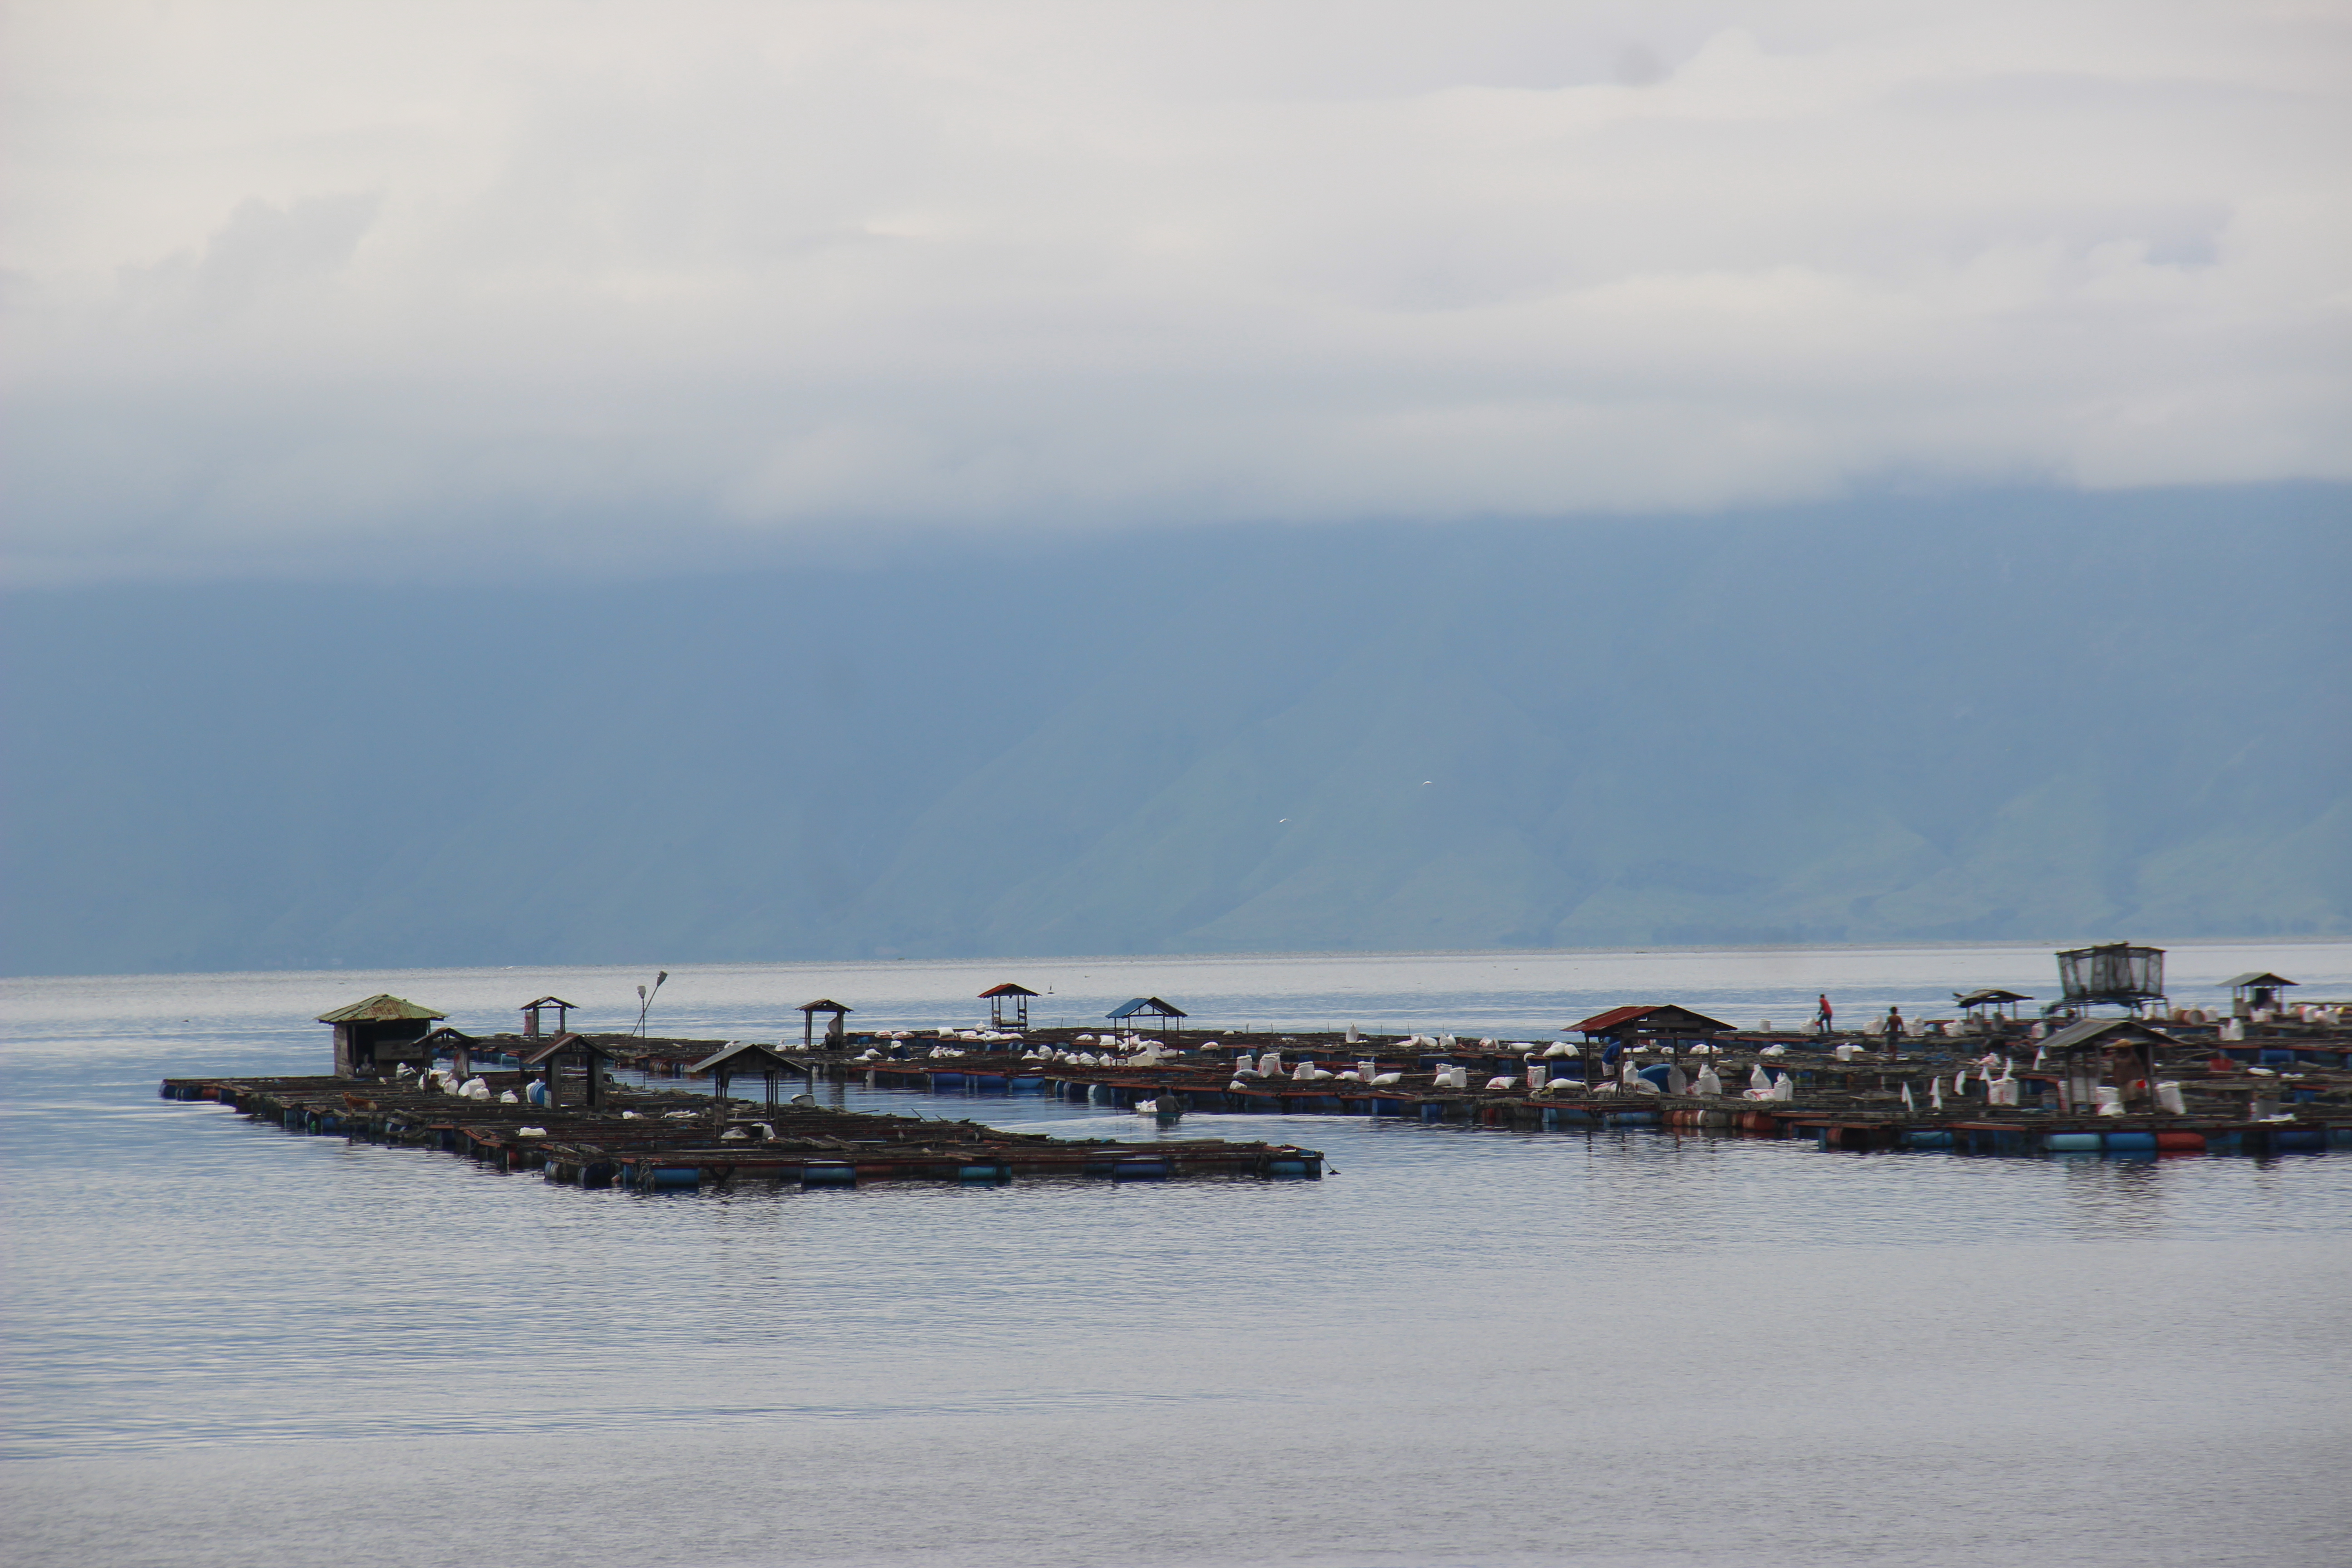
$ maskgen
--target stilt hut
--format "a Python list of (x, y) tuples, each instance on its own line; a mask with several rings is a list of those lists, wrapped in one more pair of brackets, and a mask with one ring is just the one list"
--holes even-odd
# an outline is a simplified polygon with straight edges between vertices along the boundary
[(784, 1073), (800, 1074), (803, 1068), (772, 1047), (754, 1042), (735, 1042), (690, 1066), (689, 1072), (712, 1075), (714, 1099), (723, 1102), (728, 1097), (730, 1081), (737, 1077), (759, 1076), (764, 1085), (763, 1103), (772, 1106), (778, 1103), (778, 1081)]
[(558, 1011), (554, 1033), (561, 1035), (568, 1031), (568, 1012), (575, 1009), (576, 1005), (556, 996), (547, 995), (525, 1004), (521, 1009), (524, 1020), (523, 1037), (533, 1040), (541, 1037), (541, 1009), (551, 1007)]
[(2136, 1014), (2147, 1003), (2164, 1001), (2164, 949), (2113, 942), (2057, 952), (2063, 995), (2057, 1007), (2071, 1010), (2099, 1004), (2121, 1005)]
[(1633, 1005), (1611, 1009), (1563, 1028), (1563, 1032), (1581, 1032), (1585, 1037), (1585, 1075), (1588, 1087), (1596, 1082), (1593, 1057), (1596, 1041), (1608, 1041), (1622, 1050), (1632, 1050), (1636, 1045), (1666, 1045), (1675, 1073), (1680, 1074), (1682, 1053), (1691, 1042), (1733, 1032), (1733, 1026), (1675, 1005)]
[(523, 1055), (520, 1061), (523, 1068), (539, 1072), (545, 1089), (545, 1103), (549, 1106), (579, 1105), (594, 1110), (603, 1104), (604, 1078), (611, 1057), (604, 1048), (579, 1035), (568, 1033), (556, 1037), (537, 1050)]
[[(991, 1001), (991, 1026), (997, 1030), (1025, 1030), (1028, 1026), (1028, 1001), (1040, 994), (1014, 983), (1003, 983), (980, 994), (981, 999)], [(1008, 1007), (1013, 1010), (1008, 1017)]]
[(821, 999), (799, 1005), (804, 1018), (804, 1049), (817, 1049), (814, 1018), (820, 1014), (830, 1015), (830, 1021), (824, 1032), (824, 1049), (840, 1049), (845, 1046), (845, 1015), (855, 1009), (828, 999)]
[(404, 1062), (423, 1072), (431, 1054), (420, 1045), (434, 1025), (447, 1015), (389, 994), (380, 994), (318, 1016), (318, 1021), (333, 1026), (334, 1076), (347, 1078), (387, 1076)]

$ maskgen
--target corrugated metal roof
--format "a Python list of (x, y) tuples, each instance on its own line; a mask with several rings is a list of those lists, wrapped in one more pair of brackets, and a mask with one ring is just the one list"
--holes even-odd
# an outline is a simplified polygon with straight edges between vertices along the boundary
[(1132, 999), (1106, 1015), (1109, 1019), (1118, 1020), (1141, 1016), (1153, 1016), (1168, 1017), (1183, 1017), (1189, 1015), (1154, 995)]
[(2233, 977), (2221, 983), (2225, 986), (2232, 988), (2253, 986), (2265, 986), (2270, 987), (2299, 984), (2300, 984), (2269, 972), (2250, 972)]
[(1735, 1026), (1676, 1005), (1631, 1005), (1611, 1009), (1563, 1028), (1591, 1034), (1619, 1032), (1638, 1022), (1643, 1026), (1632, 1032), (1687, 1034), (1732, 1033)]
[(2173, 1037), (2135, 1018), (2084, 1019), (2045, 1038), (2040, 1044), (2042, 1048), (2053, 1050), (2072, 1049), (2102, 1043), (2116, 1035), (2133, 1042), (2150, 1040), (2162, 1044), (2179, 1044)]
[(610, 1053), (593, 1042), (577, 1034), (567, 1033), (554, 1037), (539, 1049), (520, 1058), (523, 1066), (540, 1065), (560, 1052), (580, 1051), (601, 1059), (610, 1059)]
[(2031, 996), (2000, 988), (1981, 988), (1966, 994), (1955, 994), (1955, 1004), (1963, 1008), (1991, 1005), (2000, 1005), (2032, 1000)]
[(855, 1009), (825, 998), (801, 1005), (797, 1009), (804, 1013), (813, 1013), (821, 1011), (845, 1014)]
[(385, 1022), (409, 1020), (433, 1021), (446, 1018), (447, 1015), (386, 994), (381, 994), (320, 1016), (316, 1021), (332, 1024), (357, 1022)]
[(533, 1000), (521, 1005), (524, 1010), (551, 1005), (575, 1011), (579, 1005), (555, 996), (546, 995)]
[(1035, 997), (1041, 994), (1014, 983), (1003, 983), (977, 994), (982, 999), (1003, 996), (1020, 996)]
[(724, 1066), (731, 1072), (801, 1071), (799, 1065), (791, 1061), (775, 1049), (757, 1042), (736, 1042), (691, 1065), (688, 1070), (696, 1073), (709, 1072)]

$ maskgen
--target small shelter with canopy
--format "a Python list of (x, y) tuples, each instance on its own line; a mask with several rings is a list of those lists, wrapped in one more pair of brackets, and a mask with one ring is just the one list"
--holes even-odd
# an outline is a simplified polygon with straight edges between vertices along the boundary
[(696, 1074), (709, 1074), (713, 1079), (713, 1091), (716, 1100), (725, 1102), (732, 1078), (756, 1076), (761, 1079), (764, 1089), (763, 1103), (772, 1106), (778, 1103), (778, 1080), (783, 1074), (807, 1074), (814, 1084), (813, 1071), (782, 1055), (779, 1050), (756, 1042), (732, 1042), (719, 1051), (693, 1064), (688, 1070)]
[(595, 1110), (603, 1105), (605, 1071), (612, 1056), (603, 1047), (578, 1034), (567, 1033), (556, 1037), (536, 1050), (522, 1055), (519, 1061), (526, 1072), (537, 1070), (545, 1088), (545, 1104), (551, 1108), (573, 1104)]
[[(473, 1052), (487, 1044), (457, 1028), (445, 1026), (434, 1030), (418, 1042), (419, 1048), (425, 1052), (428, 1062), (448, 1058), (460, 1079), (472, 1076)], [(495, 1056), (500, 1048), (495, 1045), (488, 1045), (487, 1049)]]
[(2232, 1016), (2242, 1018), (2251, 1018), (2255, 1012), (2279, 1007), (2278, 993), (2280, 989), (2300, 984), (2270, 972), (2247, 972), (2222, 983), (2232, 991)]
[(422, 1073), (432, 1058), (423, 1042), (434, 1026), (447, 1015), (386, 994), (380, 994), (318, 1016), (318, 1021), (333, 1026), (334, 1076), (341, 1078), (373, 1077), (391, 1073), (401, 1062)]
[(1669, 1050), (1674, 1072), (1680, 1074), (1682, 1051), (1690, 1041), (1732, 1033), (1735, 1026), (1676, 1005), (1631, 1005), (1611, 1009), (1561, 1028), (1563, 1032), (1573, 1031), (1585, 1035), (1584, 1053), (1585, 1080), (1589, 1088), (1597, 1082), (1593, 1056), (1595, 1040), (1606, 1040), (1627, 1051), (1638, 1044), (1665, 1044)]
[(830, 1015), (830, 1021), (824, 1035), (824, 1049), (841, 1049), (845, 1046), (845, 1015), (855, 1009), (829, 999), (819, 999), (798, 1006), (804, 1017), (804, 1049), (817, 1049), (814, 1018), (820, 1014)]
[(1113, 1009), (1106, 1017), (1123, 1029), (1141, 1026), (1137, 1020), (1150, 1018), (1161, 1020), (1181, 1019), (1187, 1016), (1186, 1013), (1155, 995), (1132, 999)]
[(2055, 1033), (2040, 1043), (2046, 1058), (2056, 1058), (2062, 1079), (2061, 1109), (2074, 1112), (2095, 1098), (2095, 1089), (2107, 1080), (2121, 1092), (2126, 1105), (2137, 1097), (2154, 1102), (2157, 1058), (2162, 1047), (2181, 1046), (2180, 1041), (2133, 1017), (2081, 1020)]
[(1024, 1030), (1028, 1026), (1028, 1001), (1040, 994), (1015, 983), (1008, 983), (999, 984), (979, 994), (981, 998), (991, 1002), (991, 1026), (997, 1030)]
[(2015, 1005), (2033, 1000), (2032, 996), (1997, 987), (1986, 987), (1965, 993), (1953, 993), (1955, 1004), (1981, 1032), (1991, 1032), (2003, 1023), (2015, 1022)]
[(546, 995), (523, 1005), (523, 1038), (539, 1039), (542, 1035), (541, 1009), (552, 1007), (557, 1011), (555, 1032), (558, 1036), (568, 1031), (568, 1011), (575, 1010), (577, 1005), (556, 996)]

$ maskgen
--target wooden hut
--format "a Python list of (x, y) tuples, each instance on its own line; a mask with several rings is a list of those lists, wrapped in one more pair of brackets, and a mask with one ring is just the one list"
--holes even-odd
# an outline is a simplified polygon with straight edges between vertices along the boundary
[(522, 1033), (524, 1038), (534, 1039), (541, 1037), (542, 1028), (541, 1011), (551, 1006), (558, 1013), (554, 1033), (561, 1035), (568, 1031), (568, 1013), (577, 1005), (554, 995), (546, 995), (525, 1004), (521, 1009), (524, 1022)]
[(538, 1071), (545, 1089), (545, 1104), (551, 1107), (578, 1105), (595, 1110), (604, 1103), (604, 1082), (611, 1056), (603, 1047), (577, 1034), (564, 1033), (520, 1058), (520, 1066), (527, 1071)]
[(2015, 1005), (2033, 1000), (2032, 996), (1998, 987), (1987, 987), (1965, 993), (1953, 993), (1955, 1004), (1979, 1032), (1998, 1034), (2009, 1024), (2015, 1022)]
[(435, 1025), (447, 1015), (389, 994), (380, 994), (318, 1016), (318, 1021), (333, 1026), (334, 1075), (347, 1079), (390, 1075), (403, 1062), (422, 1072), (429, 1062), (431, 1052), (421, 1044)]
[(804, 1049), (817, 1049), (814, 1018), (820, 1014), (830, 1015), (830, 1021), (824, 1032), (824, 1049), (840, 1049), (845, 1047), (845, 1015), (855, 1009), (828, 999), (820, 999), (799, 1005), (804, 1018)]
[(2297, 985), (2295, 982), (2270, 972), (2249, 972), (2234, 976), (2224, 983), (2232, 992), (2232, 1016), (2242, 1018), (2251, 1018), (2256, 1011), (2279, 1007), (2278, 993), (2282, 988)]
[(1185, 1018), (1188, 1015), (1172, 1005), (1155, 996), (1146, 996), (1132, 999), (1111, 1011), (1106, 1017), (1123, 1030), (1141, 1026), (1137, 1020), (1147, 1019), (1171, 1020)]
[(2062, 1107), (2077, 1111), (2095, 1098), (2095, 1089), (2104, 1085), (2118, 1089), (2126, 1106), (2137, 1100), (2154, 1100), (2157, 1059), (2161, 1048), (2182, 1046), (2180, 1041), (2134, 1018), (2084, 1019), (2052, 1035), (2040, 1044), (2047, 1065), (2056, 1065), (2062, 1076)]
[(759, 1076), (764, 1087), (763, 1103), (773, 1106), (778, 1101), (778, 1079), (787, 1072), (797, 1076), (808, 1069), (782, 1056), (779, 1050), (755, 1042), (736, 1042), (691, 1065), (689, 1072), (712, 1075), (714, 1098), (723, 1102), (728, 1097), (730, 1081), (737, 1077)]
[(1682, 1051), (1693, 1041), (1735, 1032), (1733, 1026), (1675, 1005), (1630, 1005), (1608, 1010), (1562, 1028), (1564, 1032), (1580, 1032), (1585, 1036), (1584, 1062), (1587, 1086), (1595, 1083), (1594, 1042), (1605, 1040), (1626, 1051), (1641, 1044), (1666, 1044), (1675, 1071), (1680, 1073)]
[[(991, 1001), (991, 1026), (997, 1030), (1025, 1030), (1028, 1026), (1028, 1001), (1040, 994), (1014, 983), (1003, 983), (979, 994), (981, 999)], [(1007, 1010), (1009, 1005), (1013, 1010), (1008, 1017)]]
[[(445, 1026), (432, 1031), (417, 1043), (428, 1062), (436, 1061), (446, 1057), (450, 1059), (453, 1070), (462, 1079), (472, 1074), (474, 1050), (484, 1043), (458, 1029)], [(500, 1047), (491, 1045), (488, 1049), (495, 1055)]]

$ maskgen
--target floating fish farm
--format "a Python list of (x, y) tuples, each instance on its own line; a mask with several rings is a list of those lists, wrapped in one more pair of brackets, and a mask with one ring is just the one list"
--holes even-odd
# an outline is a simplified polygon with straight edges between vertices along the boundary
[(463, 1154), (499, 1173), (537, 1172), (551, 1181), (643, 1191), (716, 1190), (762, 1183), (807, 1189), (852, 1189), (881, 1183), (1002, 1184), (1041, 1177), (1122, 1182), (1197, 1178), (1318, 1178), (1324, 1173), (1321, 1152), (1287, 1144), (1207, 1140), (1074, 1140), (1012, 1132), (968, 1121), (856, 1112), (793, 1103), (774, 1105), (605, 1085), (594, 1108), (532, 1103), (517, 1091), (535, 1086), (512, 1072), (468, 1078), (455, 1094), (439, 1084), (357, 1083), (338, 1078), (168, 1079), (161, 1087), (165, 1100), (216, 1102), (290, 1131)]
[[(464, 1153), (503, 1172), (531, 1171), (583, 1186), (698, 1190), (752, 1181), (833, 1188), (894, 1181), (995, 1183), (1027, 1178), (1319, 1177), (1324, 1156), (1287, 1142), (1178, 1139), (1170, 1134), (1191, 1113), (1363, 1117), (1535, 1131), (1639, 1131), (1809, 1141), (1822, 1150), (2047, 1156), (2283, 1155), (2352, 1152), (2352, 1004), (2281, 1005), (2287, 979), (2266, 972), (2238, 976), (2229, 1014), (2161, 1006), (2161, 950), (2112, 945), (2060, 954), (2065, 1000), (2030, 1023), (2007, 990), (1954, 994), (1955, 1017), (1904, 1021), (1895, 1010), (1857, 1030), (1832, 1030), (1827, 1009), (1808, 1030), (1743, 1029), (1675, 1004), (1628, 1004), (1563, 1026), (1556, 1043), (1328, 1031), (1223, 1037), (1182, 1026), (1182, 1011), (1154, 996), (1124, 1004), (1100, 1030), (1030, 1027), (1025, 987), (993, 987), (987, 1027), (849, 1031), (846, 1005), (828, 999), (803, 1005), (800, 1042), (719, 1041), (572, 1032), (561, 997), (525, 1004), (520, 1032), (476, 1035), (445, 1026), (443, 1014), (384, 994), (321, 1016), (334, 1029), (334, 1074), (321, 1077), (166, 1079), (165, 1099), (215, 1101), (291, 1130)], [(1035, 1094), (1154, 1119), (1150, 1141), (1068, 1140), (954, 1121), (822, 1108), (813, 1092), (821, 1082), (974, 1100)], [(660, 1087), (662, 1079), (707, 1081), (709, 1093)], [(2100, 1003), (2125, 1005), (2123, 1016), (2095, 1016)], [(730, 1093), (756, 1079), (759, 1100)]]

